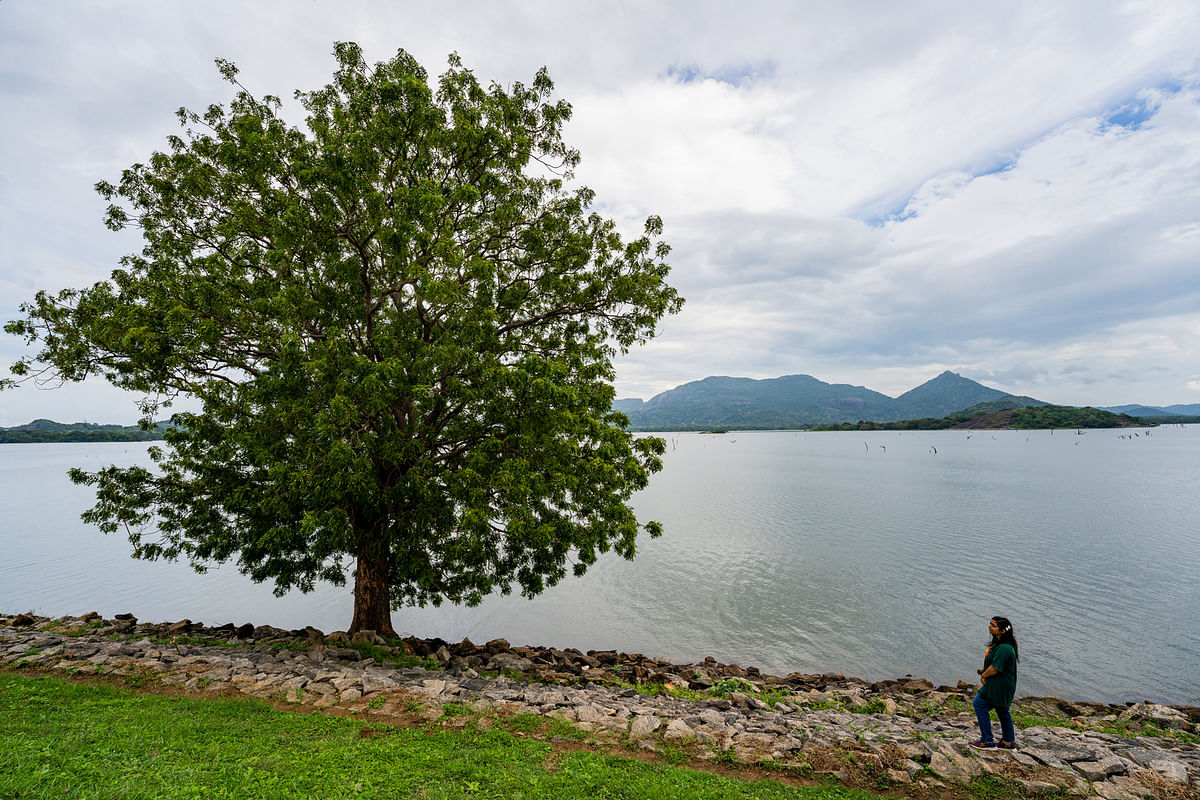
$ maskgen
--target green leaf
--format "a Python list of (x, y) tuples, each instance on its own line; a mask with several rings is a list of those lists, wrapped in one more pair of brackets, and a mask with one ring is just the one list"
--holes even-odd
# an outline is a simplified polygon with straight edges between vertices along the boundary
[(495, 589), (535, 594), (610, 551), (632, 559), (641, 528), (627, 502), (661, 466), (662, 441), (634, 438), (611, 408), (614, 353), (651, 338), (662, 315), (678, 311), (683, 301), (669, 285), (661, 219), (649, 216), (643, 237), (625, 243), (613, 222), (591, 211), (592, 191), (566, 188), (580, 155), (561, 139), (570, 104), (550, 99), (553, 84), (543, 69), (529, 86), (483, 86), (455, 55), (437, 82), (406, 52), (370, 67), (357, 44), (341, 41), (334, 48), (338, 66), (328, 86), (294, 95), (309, 115), (302, 129), (284, 123), (277, 96), (249, 94), (232, 63), (217, 59), (218, 70), (237, 90), (231, 103), (178, 113), (185, 132), (96, 190), (108, 201), (107, 226), (141, 230), (144, 246), (106, 280), (86, 289), (39, 294), (6, 329), (42, 349), (12, 369), (17, 378), (47, 370), (68, 381), (99, 375), (118, 387), (144, 393), (147, 418), (166, 399), (191, 396), (202, 410), (174, 415), (154, 471), (116, 467), (72, 477), (98, 488), (97, 505), (84, 516), (105, 530), (126, 532), (138, 558), (185, 558), (197, 566), (230, 559), (255, 580), (272, 580), (278, 592), (344, 579), (347, 564), (356, 565), (355, 627), (389, 632), (388, 611), (405, 603), (476, 602)]

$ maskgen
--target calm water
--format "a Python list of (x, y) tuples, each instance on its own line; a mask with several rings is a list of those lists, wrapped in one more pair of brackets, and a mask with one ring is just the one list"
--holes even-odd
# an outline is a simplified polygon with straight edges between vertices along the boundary
[[(638, 560), (603, 559), (582, 579), (568, 580), (534, 600), (496, 596), (477, 608), (405, 609), (393, 615), (397, 631), (447, 640), (505, 638), (518, 643), (621, 650), (690, 663), (708, 655), (778, 673), (835, 671), (875, 680), (913, 674), (943, 683), (974, 679), (986, 640), (986, 619), (999, 613), (1013, 619), (1022, 653), (1019, 692), (1111, 701), (1148, 700), (1200, 704), (1200, 427), (1158, 429), (1125, 439), (1119, 431), (960, 432), (667, 434), (666, 467), (634, 501), (641, 518), (663, 521), (667, 532), (660, 540), (643, 540)], [(66, 468), (147, 462), (144, 444), (0, 445), (0, 609), (47, 614), (132, 612), (144, 620), (230, 622), (344, 630), (351, 618), (350, 589), (333, 587), (279, 598), (226, 565), (199, 576), (184, 564), (134, 562), (127, 541), (82, 525), (77, 514), (91, 504), (87, 489), (70, 485)]]

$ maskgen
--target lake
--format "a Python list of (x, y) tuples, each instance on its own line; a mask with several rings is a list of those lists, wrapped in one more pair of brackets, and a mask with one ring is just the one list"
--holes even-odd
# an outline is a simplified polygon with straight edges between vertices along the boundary
[[(1200, 705), (1200, 426), (1165, 426), (1149, 431), (1012, 431), (667, 433), (664, 469), (634, 501), (640, 518), (662, 521), (666, 534), (656, 541), (643, 537), (635, 562), (603, 557), (582, 579), (569, 579), (535, 599), (492, 597), (476, 608), (403, 609), (392, 616), (399, 633), (480, 642), (501, 636), (516, 644), (620, 650), (678, 662), (696, 662), (708, 656), (773, 672), (839, 672), (872, 680), (912, 675), (944, 683), (975, 679), (993, 614), (1012, 619), (1021, 654), (1019, 693), (1113, 702), (1147, 700)], [(255, 585), (228, 563), (199, 576), (185, 564), (133, 561), (124, 536), (106, 536), (78, 519), (92, 497), (65, 477), (69, 466), (148, 463), (145, 444), (144, 443), (0, 445), (0, 610), (48, 615), (131, 612), (147, 621), (253, 622), (291, 629), (311, 624), (326, 631), (347, 628), (353, 612), (350, 588), (326, 586), (309, 595), (274, 596), (269, 585)]]

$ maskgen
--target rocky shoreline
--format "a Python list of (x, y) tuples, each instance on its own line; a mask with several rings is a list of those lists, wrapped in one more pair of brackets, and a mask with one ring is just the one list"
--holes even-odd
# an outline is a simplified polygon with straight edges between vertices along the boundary
[(448, 725), (490, 724), (493, 718), (527, 713), (563, 723), (598, 746), (624, 746), (648, 751), (681, 750), (696, 758), (725, 764), (764, 765), (785, 775), (832, 776), (846, 783), (917, 795), (943, 793), (986, 776), (996, 776), (1023, 793), (1104, 797), (1111, 799), (1200, 797), (1200, 707), (1149, 704), (1109, 705), (1023, 697), (1012, 708), (1018, 727), (1018, 750), (971, 750), (966, 743), (977, 736), (969, 685), (941, 686), (911, 678), (870, 683), (840, 674), (767, 675), (754, 668), (708, 660), (684, 666), (619, 652), (513, 646), (500, 638), (484, 644), (411, 638), (389, 643), (369, 632), (325, 634), (313, 628), (292, 631), (253, 625), (209, 627), (186, 620), (170, 623), (142, 623), (129, 614), (106, 620), (94, 613), (56, 618), (0, 614), (0, 668), (47, 670), (72, 675), (107, 674), (195, 693), (239, 693), (281, 703), (405, 721), (415, 717)]

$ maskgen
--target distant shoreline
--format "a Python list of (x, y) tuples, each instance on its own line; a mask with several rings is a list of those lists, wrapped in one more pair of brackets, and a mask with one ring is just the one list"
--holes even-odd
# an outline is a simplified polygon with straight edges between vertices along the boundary
[(61, 423), (46, 419), (37, 419), (27, 424), (8, 428), (0, 428), (0, 444), (27, 443), (71, 443), (159, 441), (163, 439), (164, 431), (172, 424), (161, 420), (146, 430), (139, 425), (128, 426), (82, 422), (72, 423)]
[(162, 434), (138, 432), (143, 435), (128, 434), (124, 435), (108, 432), (85, 433), (56, 435), (50, 432), (31, 432), (31, 435), (21, 436), (21, 431), (0, 430), (0, 444), (37, 444), (60, 443), (117, 443), (163, 441)]

